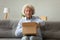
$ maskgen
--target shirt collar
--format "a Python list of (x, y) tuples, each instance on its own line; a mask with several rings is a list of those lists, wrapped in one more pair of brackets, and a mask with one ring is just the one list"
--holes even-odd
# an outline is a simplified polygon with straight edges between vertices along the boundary
[(26, 20), (30, 20), (34, 18), (33, 16), (29, 19), (25, 17)]

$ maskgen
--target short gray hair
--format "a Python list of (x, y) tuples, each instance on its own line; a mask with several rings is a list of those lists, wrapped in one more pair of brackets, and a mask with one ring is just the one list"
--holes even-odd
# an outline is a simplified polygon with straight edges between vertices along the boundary
[(33, 12), (32, 15), (35, 13), (35, 9), (31, 4), (27, 4), (23, 6), (22, 10), (22, 14), (25, 15), (24, 12), (25, 8), (29, 7), (30, 8), (31, 8)]

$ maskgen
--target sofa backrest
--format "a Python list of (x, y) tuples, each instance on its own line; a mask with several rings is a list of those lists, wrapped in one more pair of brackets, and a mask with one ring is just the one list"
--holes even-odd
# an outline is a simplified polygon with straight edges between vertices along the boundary
[(0, 20), (0, 28), (3, 29), (12, 29), (12, 26), (11, 28), (12, 24), (10, 21), (11, 20)]

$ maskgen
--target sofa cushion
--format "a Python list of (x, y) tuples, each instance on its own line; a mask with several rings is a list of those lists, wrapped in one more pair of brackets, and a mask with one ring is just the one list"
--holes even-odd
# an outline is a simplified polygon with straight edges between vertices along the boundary
[(5, 37), (9, 38), (7, 37), (12, 37), (12, 30), (4, 29), (0, 29), (0, 38), (7, 38)]
[(46, 26), (42, 27), (44, 30), (42, 30), (43, 37), (46, 38), (60, 38), (60, 22), (46, 22)]
[(44, 38), (60, 38), (60, 31), (45, 31), (43, 35)]

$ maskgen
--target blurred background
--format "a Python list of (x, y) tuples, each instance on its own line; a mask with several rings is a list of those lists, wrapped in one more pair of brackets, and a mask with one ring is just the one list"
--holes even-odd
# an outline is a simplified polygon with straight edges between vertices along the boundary
[(3, 12), (4, 8), (8, 8), (9, 12), (9, 17), (10, 15), (9, 19), (12, 20), (20, 20), (22, 16), (22, 15), (21, 11), (23, 6), (28, 3), (32, 4), (35, 8), (35, 16), (40, 16), (38, 17), (43, 16), (47, 16), (48, 20), (46, 21), (58, 21), (59, 23), (60, 19), (60, 0), (0, 0), (0, 20), (3, 20), (4, 14)]

